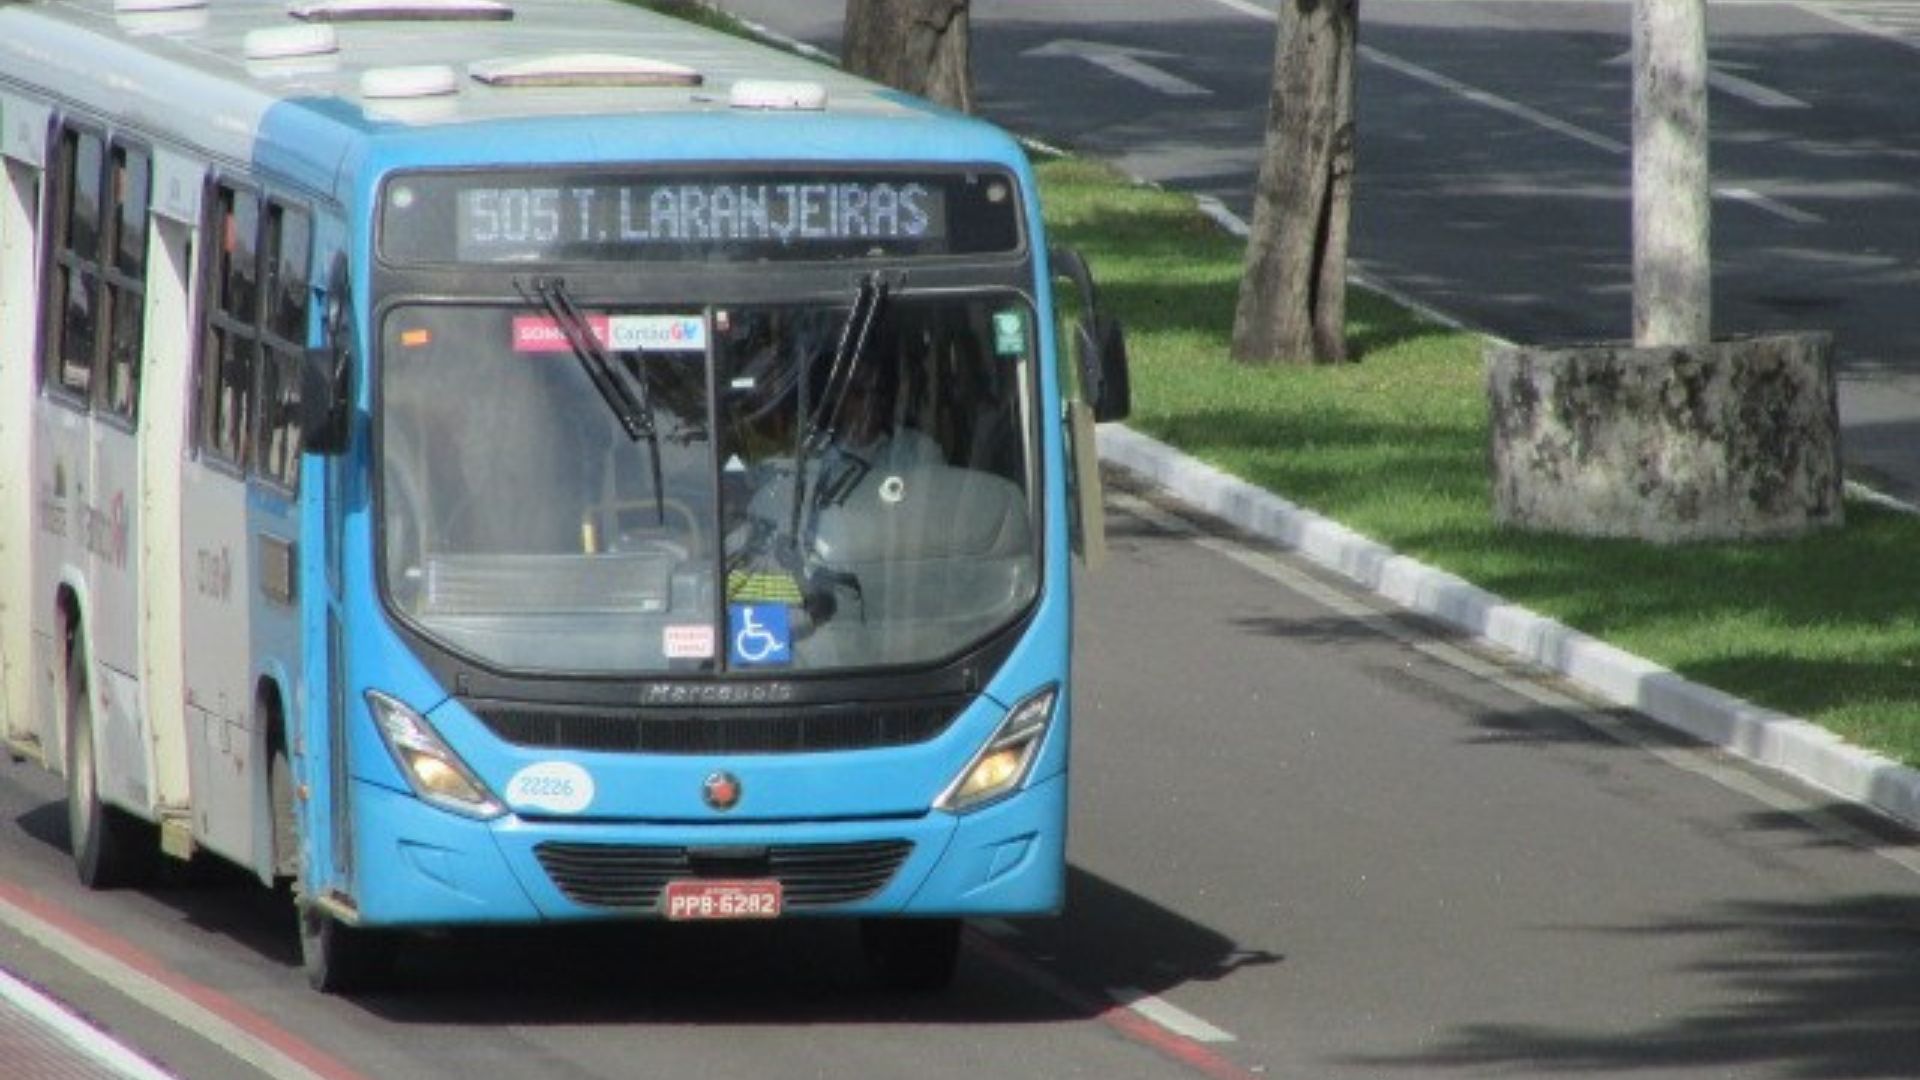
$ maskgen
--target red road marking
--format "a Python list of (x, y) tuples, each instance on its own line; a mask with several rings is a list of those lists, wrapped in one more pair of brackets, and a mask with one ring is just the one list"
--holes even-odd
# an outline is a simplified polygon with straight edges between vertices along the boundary
[(106, 956), (113, 962), (155, 982), (237, 1028), (278, 1053), (290, 1059), (323, 1080), (367, 1080), (371, 1079), (223, 994), (178, 975), (128, 941), (18, 887), (0, 881), (0, 902)]
[(1124, 1038), (1143, 1045), (1213, 1080), (1270, 1080), (1231, 1061), (1202, 1044), (1158, 1025), (1128, 1007), (1095, 999), (978, 931), (969, 930), (967, 936), (969, 947), (1010, 973), (1039, 988), (1073, 1008), (1093, 1015)]

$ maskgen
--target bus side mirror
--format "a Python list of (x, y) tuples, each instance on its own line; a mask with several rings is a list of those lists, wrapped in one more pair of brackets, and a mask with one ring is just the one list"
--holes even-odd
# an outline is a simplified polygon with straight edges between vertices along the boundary
[(1099, 314), (1089, 323), (1083, 320), (1077, 330), (1076, 359), (1094, 419), (1099, 422), (1123, 420), (1130, 414), (1130, 388), (1129, 363), (1124, 331), (1118, 319)]
[(348, 279), (344, 254), (335, 257), (326, 295), (323, 317), (324, 343), (307, 350), (301, 373), (301, 398), (303, 445), (307, 451), (324, 455), (337, 455), (347, 450), (350, 428), (352, 353)]
[(1100, 309), (1092, 275), (1083, 257), (1072, 249), (1058, 248), (1049, 254), (1056, 271), (1074, 282), (1079, 295), (1081, 316), (1075, 332), (1074, 354), (1082, 397), (1091, 408), (1094, 420), (1100, 422), (1121, 420), (1129, 416), (1131, 405), (1129, 363), (1124, 331), (1120, 322)]

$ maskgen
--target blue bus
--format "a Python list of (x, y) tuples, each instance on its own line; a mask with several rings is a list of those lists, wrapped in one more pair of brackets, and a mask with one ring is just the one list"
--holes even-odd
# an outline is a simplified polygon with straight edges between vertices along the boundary
[(307, 980), (331, 993), (385, 978), (408, 930), (583, 921), (852, 917), (880, 981), (936, 988), (952, 978), (962, 917), (1056, 912), (1063, 902), (1071, 703), (1071, 556), (1100, 530), (1091, 424), (1127, 411), (1125, 344), (1078, 255), (1047, 248), (1027, 157), (1001, 130), (766, 47), (602, 0), (66, 0), (0, 6), (0, 715), (10, 753), (65, 775), (75, 868), (89, 887), (137, 884), (163, 859), (208, 853), (292, 888)]

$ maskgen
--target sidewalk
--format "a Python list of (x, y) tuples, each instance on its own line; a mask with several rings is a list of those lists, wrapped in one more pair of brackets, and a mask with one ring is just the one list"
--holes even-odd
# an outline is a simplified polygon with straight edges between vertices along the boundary
[(1099, 428), (1100, 458), (1173, 500), (1284, 547), (1409, 610), (1437, 620), (1565, 678), (1597, 696), (1741, 758), (1795, 777), (1844, 801), (1872, 809), (1920, 829), (1920, 772), (1851, 745), (1821, 727), (1683, 679), (1672, 671), (1510, 603), (1455, 576), (1423, 565), (1334, 522), (1118, 424)]

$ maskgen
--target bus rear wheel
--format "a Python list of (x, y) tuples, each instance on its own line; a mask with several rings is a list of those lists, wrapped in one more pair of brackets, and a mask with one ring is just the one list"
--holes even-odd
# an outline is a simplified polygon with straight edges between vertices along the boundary
[(862, 921), (860, 929), (863, 948), (870, 968), (883, 985), (892, 990), (916, 992), (932, 992), (947, 988), (955, 974), (960, 941), (961, 921), (953, 918), (870, 918)]
[(67, 790), (70, 845), (78, 879), (90, 889), (106, 889), (141, 884), (150, 877), (157, 859), (157, 839), (145, 823), (119, 809), (105, 804), (100, 798), (90, 696), (84, 658), (77, 649), (70, 651), (67, 676), (66, 726), (67, 730)]

